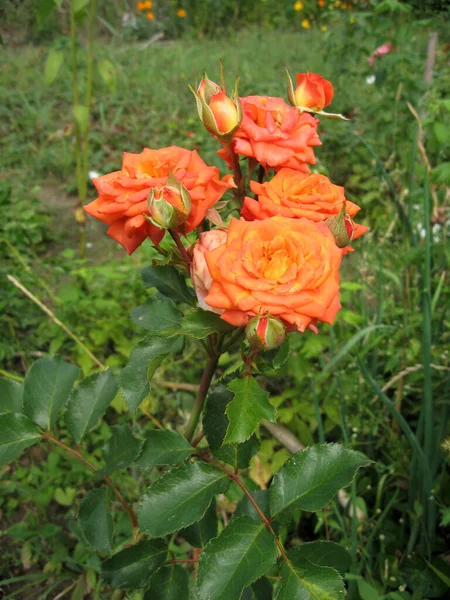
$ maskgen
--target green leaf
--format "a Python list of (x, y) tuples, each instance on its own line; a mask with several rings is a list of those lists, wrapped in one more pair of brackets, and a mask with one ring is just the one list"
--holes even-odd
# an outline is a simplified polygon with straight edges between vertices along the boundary
[(130, 316), (132, 321), (137, 325), (153, 332), (163, 332), (171, 333), (179, 329), (183, 316), (181, 312), (176, 307), (173, 302), (159, 299), (150, 299), (144, 305), (134, 308), (131, 312)]
[(98, 421), (102, 416), (114, 398), (117, 392), (117, 381), (110, 370), (93, 374), (82, 380), (72, 392), (69, 399), (65, 413), (65, 420), (69, 433), (77, 443), (80, 443), (86, 434), (95, 427)]
[(122, 550), (102, 563), (101, 577), (115, 589), (143, 588), (147, 586), (152, 575), (165, 561), (167, 557), (167, 545), (161, 540), (143, 540), (143, 541)]
[(179, 532), (179, 535), (195, 548), (202, 548), (207, 544), (209, 540), (217, 536), (218, 530), (218, 524), (216, 502), (214, 497), (204, 516), (200, 520), (184, 529)]
[(181, 324), (180, 334), (197, 339), (203, 339), (213, 333), (227, 333), (233, 330), (233, 327), (221, 319), (218, 314), (208, 311), (198, 309), (188, 313), (184, 318)]
[(178, 353), (183, 348), (183, 338), (171, 338), (155, 336), (152, 335), (145, 338), (136, 346), (132, 352), (126, 367), (121, 372), (119, 378), (119, 387), (131, 412), (135, 412), (140, 404), (149, 395), (149, 382), (166, 355), (172, 353)]
[(178, 468), (169, 471), (152, 484), (142, 498), (139, 509), (139, 520), (140, 528), (145, 532), (154, 537), (161, 537), (188, 526), (202, 518), (215, 495), (224, 492), (228, 489), (229, 481), (225, 473), (208, 464), (200, 462), (186, 463)]
[(44, 80), (46, 85), (49, 86), (53, 83), (57, 76), (61, 67), (64, 62), (64, 56), (63, 52), (55, 49), (51, 49), (48, 55), (45, 68), (45, 73)]
[(144, 268), (141, 272), (144, 282), (147, 287), (155, 287), (160, 293), (169, 298), (178, 302), (186, 303), (196, 306), (196, 299), (193, 290), (188, 288), (184, 277), (178, 269), (172, 266), (158, 267), (152, 266)]
[(105, 467), (96, 473), (97, 477), (102, 477), (107, 474), (120, 469), (124, 469), (130, 465), (138, 457), (144, 443), (144, 440), (139, 440), (131, 433), (131, 429), (126, 425), (116, 425), (111, 428), (112, 435), (103, 447), (103, 457), (106, 463)]
[[(249, 517), (256, 521), (260, 522), (261, 518), (255, 508), (246, 495), (245, 494), (239, 502), (233, 515), (234, 518), (245, 516)], [(254, 490), (249, 493), (256, 502), (264, 514), (268, 517), (270, 517), (269, 504), (269, 490)]]
[(38, 25), (40, 26), (44, 23), (54, 10), (55, 6), (54, 0), (41, 0), (38, 8), (36, 17)]
[(443, 162), (438, 165), (432, 169), (431, 176), (431, 182), (439, 184), (450, 185), (450, 162)]
[(86, 7), (90, 1), (91, 0), (71, 0), (71, 2), (72, 8), (75, 13), (78, 12)]
[(116, 70), (115, 66), (111, 61), (107, 60), (103, 60), (98, 63), (97, 66), (100, 75), (104, 82), (107, 86), (112, 94), (116, 94)]
[(273, 596), (273, 588), (270, 582), (267, 578), (263, 577), (256, 581), (249, 587), (245, 588), (242, 596), (242, 600), (272, 600)]
[(356, 474), (358, 468), (366, 466), (372, 462), (364, 454), (348, 449), (337, 443), (311, 446), (293, 455), (273, 478), (270, 488), (270, 500), (271, 514), (273, 518), (290, 514), (293, 510), (316, 511), (327, 505), (340, 489), (350, 484)]
[(161, 568), (153, 575), (150, 581), (150, 590), (144, 595), (144, 600), (181, 600), (189, 598), (188, 576), (185, 569), (179, 565), (173, 564)]
[(381, 600), (382, 596), (378, 592), (376, 588), (368, 582), (358, 577), (357, 582), (358, 592), (361, 600)]
[(77, 105), (73, 107), (73, 114), (78, 125), (81, 131), (82, 132), (86, 132), (88, 128), (89, 122), (89, 110), (86, 106), (82, 105)]
[(351, 555), (344, 547), (334, 542), (319, 540), (312, 542), (304, 543), (296, 548), (296, 555), (300, 556), (308, 560), (318, 566), (330, 567), (337, 571), (343, 578), (349, 570), (351, 563)]
[(164, 429), (150, 431), (145, 441), (141, 454), (136, 462), (141, 468), (150, 469), (157, 465), (178, 465), (196, 451), (179, 432)]
[(42, 358), (34, 363), (25, 378), (23, 396), (23, 413), (43, 429), (50, 430), (55, 423), (63, 406), (66, 402), (74, 383), (81, 373), (79, 368), (66, 362), (59, 356)]
[(22, 451), (36, 443), (41, 437), (41, 436), (35, 424), (22, 414), (2, 413), (0, 416), (0, 465), (10, 462), (22, 453)]
[(345, 598), (345, 590), (343, 582), (338, 572), (329, 567), (317, 566), (305, 558), (299, 553), (297, 547), (288, 552), (289, 564), (283, 563), (281, 570), (282, 583), (276, 600), (336, 600)]
[(59, 503), (60, 505), (65, 506), (71, 506), (77, 494), (77, 490), (74, 488), (69, 486), (64, 489), (60, 487), (56, 488), (53, 496), (55, 501)]
[(219, 536), (211, 540), (206, 546), (200, 556), (197, 575), (197, 589), (200, 600), (240, 600), (243, 588), (260, 578), (273, 564), (277, 555), (277, 548), (274, 537), (262, 522), (258, 523), (247, 517), (242, 517), (232, 521), (222, 532)]
[(81, 500), (78, 515), (78, 523), (81, 531), (86, 541), (94, 550), (102, 552), (111, 553), (112, 549), (113, 529), (113, 521), (110, 512), (108, 498), (108, 490), (104, 487), (93, 489)]
[(5, 412), (20, 413), (22, 409), (22, 404), (23, 384), (9, 379), (0, 378), (0, 412)]
[(258, 452), (260, 444), (256, 436), (252, 435), (248, 440), (241, 444), (222, 444), (229, 426), (229, 419), (225, 412), (228, 405), (233, 398), (232, 392), (228, 391), (224, 383), (218, 383), (207, 396), (203, 418), (203, 426), (206, 438), (215, 457), (234, 466), (241, 469), (247, 467), (252, 456)]
[(440, 145), (444, 145), (450, 142), (450, 131), (449, 127), (445, 124), (441, 122), (436, 122), (433, 124), (434, 132), (435, 136), (438, 141)]
[(234, 379), (227, 387), (228, 390), (234, 393), (234, 398), (228, 405), (226, 410), (229, 420), (229, 425), (224, 441), (227, 443), (240, 443), (245, 441), (251, 436), (262, 419), (266, 419), (271, 422), (275, 421), (276, 409), (268, 402), (269, 393), (263, 390), (252, 376), (245, 376), (247, 377)]

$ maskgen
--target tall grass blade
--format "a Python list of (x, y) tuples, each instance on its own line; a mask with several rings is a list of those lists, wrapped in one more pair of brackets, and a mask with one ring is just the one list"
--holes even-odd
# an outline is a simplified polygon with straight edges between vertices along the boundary
[(316, 379), (316, 383), (322, 381), (325, 377), (328, 372), (333, 369), (341, 359), (345, 357), (360, 340), (374, 331), (383, 328), (388, 329), (392, 329), (392, 326), (380, 324), (378, 325), (371, 325), (364, 328), (352, 336), (349, 341), (345, 343), (339, 351), (329, 362), (324, 368), (320, 374)]

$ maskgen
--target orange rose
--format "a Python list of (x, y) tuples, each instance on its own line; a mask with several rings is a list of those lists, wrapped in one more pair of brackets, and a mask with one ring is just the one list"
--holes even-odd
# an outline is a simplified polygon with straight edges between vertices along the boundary
[(207, 266), (205, 258), (205, 252), (216, 248), (226, 242), (227, 234), (225, 230), (211, 230), (201, 234), (199, 240), (195, 245), (193, 249), (191, 267), (191, 277), (197, 296), (198, 301), (200, 308), (221, 314), (224, 309), (214, 309), (205, 304), (204, 300), (210, 290), (212, 283), (212, 279)]
[[(276, 216), (281, 216), (291, 218), (306, 218), (316, 222), (325, 220), (332, 216), (339, 214), (345, 202), (345, 211), (351, 218), (360, 210), (359, 206), (345, 199), (343, 187), (335, 185), (326, 176), (318, 174), (311, 174), (307, 175), (291, 169), (283, 168), (269, 181), (262, 184), (254, 181), (250, 182), (251, 190), (258, 196), (258, 200), (246, 196), (241, 214), (246, 220), (261, 220)], [(358, 238), (369, 229), (364, 226), (355, 224), (352, 239)]]
[[(321, 144), (316, 131), (318, 121), (308, 114), (301, 114), (295, 107), (291, 107), (280, 97), (250, 96), (242, 99), (243, 117), (240, 128), (236, 131), (232, 143), (235, 154), (254, 158), (265, 167), (274, 168), (288, 167), (308, 173), (309, 169), (306, 163), (315, 164), (313, 147)], [(229, 156), (230, 148), (224, 148), (217, 153), (225, 159), (231, 168), (232, 164)]]
[(333, 85), (327, 80), (317, 74), (311, 73), (296, 74), (296, 88), (294, 92), (295, 104), (297, 106), (309, 108), (315, 111), (320, 111), (331, 103), (334, 92)]
[(140, 154), (124, 153), (123, 158), (122, 170), (92, 180), (99, 194), (98, 198), (84, 207), (86, 212), (109, 225), (108, 234), (121, 244), (131, 254), (148, 237), (157, 245), (164, 235), (164, 231), (149, 223), (145, 217), (149, 214), (147, 200), (151, 188), (165, 188), (170, 172), (188, 190), (191, 200), (191, 211), (183, 227), (184, 234), (190, 232), (203, 220), (208, 209), (216, 203), (228, 189), (235, 186), (231, 174), (220, 180), (219, 171), (216, 167), (206, 165), (196, 151), (191, 151), (175, 146), (156, 150), (145, 148)]
[(251, 317), (259, 315), (270, 315), (278, 317), (291, 329), (297, 329), (303, 332), (307, 327), (317, 332), (316, 321), (323, 321), (331, 324), (340, 308), (339, 297), (339, 267), (341, 262), (342, 252), (336, 245), (332, 234), (324, 223), (315, 223), (306, 219), (289, 219), (281, 217), (273, 217), (262, 221), (249, 222), (232, 218), (230, 224), (226, 242), (215, 249), (206, 251), (205, 256), (212, 282), (209, 293), (205, 299), (206, 304), (216, 309), (225, 309), (220, 318), (235, 326), (245, 326)]

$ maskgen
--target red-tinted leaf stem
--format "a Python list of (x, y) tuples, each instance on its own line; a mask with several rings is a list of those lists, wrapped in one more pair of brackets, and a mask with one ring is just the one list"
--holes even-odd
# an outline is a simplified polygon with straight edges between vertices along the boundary
[(240, 478), (237, 472), (231, 471), (224, 466), (207, 456), (199, 455), (201, 459), (211, 464), (223, 472), (234, 482), (239, 486), (253, 506), (266, 527), (274, 537), (277, 546), (281, 556), (288, 566), (290, 566), (290, 562), (287, 556), (286, 552), (282, 543), (277, 536), (272, 526), (270, 521), (266, 516)]
[[(107, 475), (103, 477), (106, 483), (113, 491), (117, 499), (122, 505), (129, 516), (133, 531), (133, 537), (136, 538), (138, 527), (138, 523), (137, 518), (132, 509), (120, 492)], [(66, 450), (95, 472), (99, 470), (91, 463), (78, 451), (59, 441), (47, 432), (42, 432), (42, 437)]]

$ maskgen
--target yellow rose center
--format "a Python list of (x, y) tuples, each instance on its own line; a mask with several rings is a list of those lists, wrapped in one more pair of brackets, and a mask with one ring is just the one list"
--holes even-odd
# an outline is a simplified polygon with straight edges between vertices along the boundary
[(274, 240), (263, 244), (262, 255), (258, 262), (258, 270), (264, 278), (272, 280), (280, 280), (289, 268), (292, 261), (282, 240), (275, 238)]

